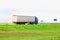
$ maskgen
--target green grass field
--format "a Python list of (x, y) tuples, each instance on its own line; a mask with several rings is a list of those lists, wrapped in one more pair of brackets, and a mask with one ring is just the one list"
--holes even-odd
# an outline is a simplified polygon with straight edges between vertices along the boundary
[[(11, 33), (12, 34), (12, 33), (17, 33), (17, 32), (19, 33), (20, 32), (20, 33), (32, 33), (32, 34), (29, 34), (27, 35), (27, 34), (25, 34), (25, 36), (10, 36), (10, 37), (5, 37), (6, 35), (5, 36), (2, 36), (0, 35), (0, 40), (60, 40), (60, 24), (33, 24), (33, 25), (31, 25), (29, 24), (29, 25), (20, 24), (22, 25), (0, 24), (0, 34), (4, 35), (3, 34), (8, 34), (8, 33)], [(33, 33), (34, 33), (34, 34)], [(30, 36), (31, 35), (31, 36)]]

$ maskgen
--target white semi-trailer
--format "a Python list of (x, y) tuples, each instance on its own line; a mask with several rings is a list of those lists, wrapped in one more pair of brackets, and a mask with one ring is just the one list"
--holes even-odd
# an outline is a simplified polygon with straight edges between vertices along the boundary
[(17, 15), (13, 15), (13, 21), (12, 19), (13, 23), (20, 24), (30, 23), (31, 24), (37, 24), (38, 22), (38, 18), (35, 16), (27, 16)]

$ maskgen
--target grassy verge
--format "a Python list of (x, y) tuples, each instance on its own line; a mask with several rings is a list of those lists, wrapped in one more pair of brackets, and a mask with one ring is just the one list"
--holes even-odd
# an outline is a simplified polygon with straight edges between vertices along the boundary
[(0, 25), (0, 34), (13, 33), (19, 32), (32, 33), (41, 33), (35, 36), (28, 36), (20, 37), (22, 36), (9, 37), (0, 37), (0, 40), (60, 40), (60, 24), (39, 24), (27, 25), (22, 25), (24, 24), (20, 25), (14, 25), (6, 24), (2, 24), (4, 25)]
[(32, 25), (11, 25), (7, 24), (9, 25), (0, 25), (0, 31), (6, 31), (4, 32), (8, 31), (12, 31), (11, 32), (13, 31), (18, 32), (60, 32), (60, 24), (40, 24), (34, 25), (36, 24)]

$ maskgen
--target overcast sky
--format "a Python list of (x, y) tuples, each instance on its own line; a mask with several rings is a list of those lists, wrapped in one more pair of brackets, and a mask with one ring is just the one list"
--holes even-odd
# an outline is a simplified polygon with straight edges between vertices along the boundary
[(41, 19), (42, 20), (47, 20), (45, 21), (50, 20), (53, 18), (60, 18), (60, 0), (0, 0), (0, 22), (11, 22), (11, 18), (12, 20), (11, 15), (14, 14), (27, 15), (33, 15), (38, 17), (40, 22)]

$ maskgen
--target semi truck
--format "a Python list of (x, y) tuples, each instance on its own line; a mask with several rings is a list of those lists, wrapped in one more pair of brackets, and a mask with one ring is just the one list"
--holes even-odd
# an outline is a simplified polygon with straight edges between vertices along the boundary
[(32, 24), (38, 24), (38, 18), (35, 16), (29, 16), (17, 15), (13, 15), (13, 16), (12, 20), (13, 18), (12, 22), (15, 24), (23, 24), (27, 23)]

